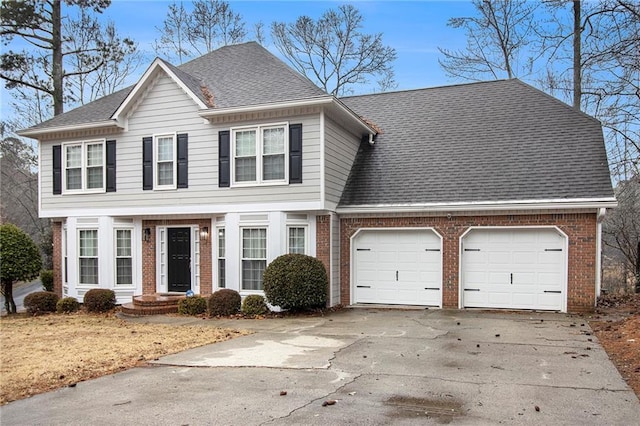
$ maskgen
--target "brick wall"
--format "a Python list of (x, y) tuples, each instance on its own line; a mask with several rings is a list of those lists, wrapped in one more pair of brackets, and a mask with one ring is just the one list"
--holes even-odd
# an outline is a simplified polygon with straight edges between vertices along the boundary
[(585, 312), (593, 310), (595, 301), (596, 261), (596, 213), (543, 213), (541, 214), (514, 214), (490, 216), (474, 216), (428, 217), (424, 216), (408, 217), (349, 217), (341, 219), (340, 251), (341, 255), (340, 267), (341, 281), (341, 303), (347, 306), (350, 302), (350, 256), (351, 252), (350, 237), (360, 228), (432, 227), (443, 237), (443, 306), (449, 308), (458, 308), (459, 274), (459, 245), (460, 237), (470, 226), (544, 226), (555, 225), (568, 235), (568, 293), (567, 306), (568, 312)]
[(142, 254), (142, 284), (143, 294), (151, 294), (156, 293), (156, 228), (160, 226), (168, 226), (173, 227), (197, 225), (201, 230), (204, 226), (209, 228), (209, 236), (207, 240), (200, 238), (200, 294), (207, 295), (212, 293), (212, 284), (213, 280), (212, 269), (212, 238), (215, 238), (210, 219), (183, 219), (179, 220), (145, 220), (142, 224), (142, 229), (150, 228), (150, 236), (149, 241), (143, 241)]
[[(330, 251), (331, 242), (330, 238), (331, 234), (331, 215), (316, 216), (316, 258), (320, 260), (324, 264), (330, 286), (330, 279), (331, 281), (330, 272), (331, 271), (330, 264), (331, 260)], [(327, 295), (330, 294), (329, 288), (327, 288)], [(329, 299), (327, 304), (330, 304)]]
[(63, 262), (62, 255), (62, 222), (53, 222), (52, 225), (53, 252), (52, 257), (54, 280), (54, 292), (60, 297), (62, 297), (62, 283), (63, 285), (62, 266)]

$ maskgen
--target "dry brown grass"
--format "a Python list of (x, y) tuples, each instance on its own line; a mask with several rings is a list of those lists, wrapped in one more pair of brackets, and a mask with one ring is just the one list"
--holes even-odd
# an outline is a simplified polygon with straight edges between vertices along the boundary
[(0, 318), (0, 404), (70, 385), (85, 380), (128, 369), (142, 362), (195, 347), (226, 340), (250, 333), (241, 331), (202, 326), (177, 326), (153, 324), (133, 324), (117, 318), (112, 314), (96, 315), (77, 313), (69, 315), (52, 315), (33, 317), (21, 315)]

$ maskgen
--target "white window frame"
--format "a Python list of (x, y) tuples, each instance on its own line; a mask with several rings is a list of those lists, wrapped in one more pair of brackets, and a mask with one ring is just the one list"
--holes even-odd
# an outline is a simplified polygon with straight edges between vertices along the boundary
[[(62, 145), (62, 182), (62, 194), (93, 193), (100, 193), (106, 191), (106, 139), (96, 139), (98, 140), (93, 140), (73, 142), (69, 142)], [(100, 167), (102, 168), (102, 186), (99, 188), (88, 188), (87, 181), (88, 162), (87, 154), (89, 145), (100, 145), (102, 148), (102, 162)], [(81, 173), (81, 187), (76, 189), (68, 189), (67, 164), (67, 149), (74, 146), (81, 146), (81, 161), (80, 165)], [(90, 166), (94, 167), (98, 166)]]
[[(114, 229), (114, 246), (114, 285), (118, 287), (118, 288), (135, 286), (135, 275), (133, 254), (134, 254), (134, 227), (124, 227), (120, 226), (115, 228)], [(118, 284), (118, 264), (117, 260), (120, 258), (126, 258), (130, 259), (131, 263), (131, 283), (125, 284)], [(118, 231), (128, 231), (130, 234), (130, 256), (118, 256)]]
[[(227, 265), (226, 258), (226, 241), (227, 235), (225, 226), (216, 226), (216, 265), (217, 287), (220, 288), (226, 288), (226, 269)], [(222, 273), (221, 275), (220, 261), (224, 261), (224, 277)], [(222, 232), (223, 236), (222, 239), (224, 244), (221, 244), (220, 233)]]
[[(98, 227), (84, 227), (77, 229), (77, 236), (78, 242), (77, 249), (77, 268), (78, 286), (87, 287), (96, 287), (100, 285), (100, 233)], [(86, 283), (82, 282), (82, 258), (93, 258), (97, 259), (97, 283)], [(96, 256), (82, 256), (81, 235), (82, 231), (95, 231), (97, 240), (96, 252)]]
[[(256, 186), (279, 185), (288, 184), (289, 160), (289, 123), (272, 123), (259, 125), (236, 127), (230, 129), (231, 139), (231, 186)], [(281, 127), (284, 131), (284, 168), (283, 179), (277, 179), (263, 180), (263, 160), (265, 156), (264, 151), (263, 130), (276, 129)], [(236, 133), (254, 130), (256, 134), (255, 154), (256, 162), (256, 180), (252, 181), (236, 181)]]
[[(239, 265), (240, 269), (239, 274), (240, 280), (240, 291), (246, 293), (255, 293), (262, 294), (264, 289), (248, 289), (244, 288), (243, 261), (248, 260), (259, 260), (265, 262), (265, 271), (269, 261), (269, 230), (268, 226), (264, 225), (249, 225), (240, 227), (240, 235), (239, 233), (240, 242), (239, 246), (240, 250), (240, 260)], [(244, 245), (243, 246), (244, 241), (243, 236), (244, 230), (248, 230), (251, 229), (257, 229), (265, 231), (265, 258), (245, 258), (243, 253)]]
[(308, 225), (303, 225), (291, 224), (287, 226), (286, 237), (286, 243), (287, 253), (292, 253), (291, 249), (290, 240), (290, 235), (291, 229), (302, 229), (304, 233), (304, 245), (302, 254), (308, 255), (309, 252), (308, 247), (308, 240), (309, 242), (308, 233)]
[[(154, 189), (159, 190), (169, 190), (177, 188), (177, 137), (176, 133), (165, 133), (161, 134), (153, 134), (153, 169)], [(159, 144), (158, 140), (162, 138), (172, 138), (172, 184), (166, 185), (159, 185), (159, 176), (158, 167), (161, 162), (159, 160)], [(170, 161), (162, 161), (162, 163), (166, 162)]]

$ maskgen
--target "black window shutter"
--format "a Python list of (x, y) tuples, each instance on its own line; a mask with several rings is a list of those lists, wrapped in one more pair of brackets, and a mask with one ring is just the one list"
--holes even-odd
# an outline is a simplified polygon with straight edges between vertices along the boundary
[(153, 137), (144, 137), (143, 140), (143, 190), (153, 190)]
[(61, 145), (54, 145), (53, 148), (53, 194), (62, 194), (62, 156)]
[(302, 124), (293, 124), (289, 126), (289, 184), (302, 183)]
[(177, 134), (177, 188), (188, 188), (188, 134)]
[(230, 187), (230, 133), (227, 129), (227, 131), (219, 131), (219, 162), (218, 166), (219, 170), (219, 187)]
[(116, 140), (107, 140), (106, 143), (106, 192), (116, 192)]

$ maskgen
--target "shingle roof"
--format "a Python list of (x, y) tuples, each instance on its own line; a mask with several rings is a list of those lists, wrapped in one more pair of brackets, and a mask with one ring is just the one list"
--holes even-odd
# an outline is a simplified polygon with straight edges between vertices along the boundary
[[(309, 80), (292, 69), (256, 42), (250, 42), (242, 44), (226, 46), (176, 67), (164, 61), (187, 87), (207, 105), (208, 100), (200, 88), (203, 84), (213, 96), (215, 108), (236, 107), (282, 101), (295, 100), (327, 95), (324, 91), (316, 86)], [(109, 120), (133, 88), (132, 86), (65, 113), (32, 127), (29, 130), (88, 123)]]
[(340, 206), (501, 201), (559, 199), (605, 198), (613, 195), (600, 122), (516, 79), (407, 91), (342, 98), (347, 106), (382, 129), (374, 145), (362, 143), (341, 199)]

